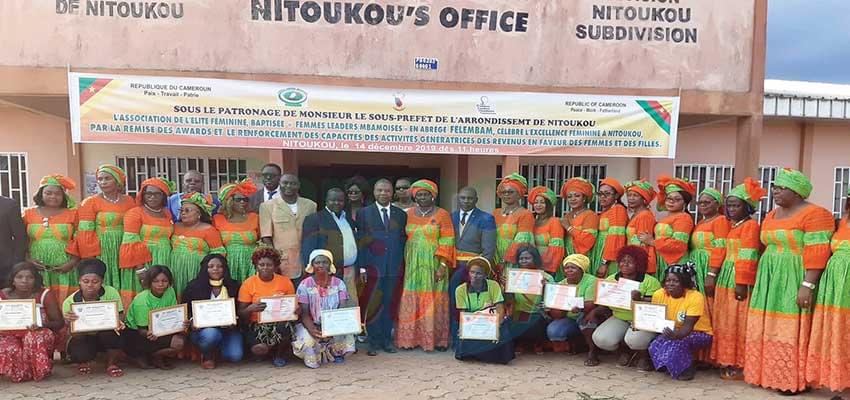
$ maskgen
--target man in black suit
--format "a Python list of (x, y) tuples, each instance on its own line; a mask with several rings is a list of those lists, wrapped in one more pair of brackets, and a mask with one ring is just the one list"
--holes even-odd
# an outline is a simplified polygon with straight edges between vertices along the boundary
[(308, 265), (310, 253), (317, 249), (329, 250), (332, 254), (338, 277), (344, 281), (350, 298), (357, 302), (357, 277), (359, 268), (357, 266), (357, 243), (354, 231), (354, 222), (343, 210), (345, 203), (345, 192), (339, 188), (330, 188), (325, 197), (326, 208), (306, 217), (303, 223), (301, 243), (301, 259), (304, 266)]
[(7, 197), (0, 196), (0, 287), (4, 286), (6, 282), (7, 276), (13, 265), (24, 260), (28, 247), (28, 238), (22, 216), (20, 207), (18, 201)]
[(370, 297), (381, 302), (374, 315), (366, 315), (368, 341), (369, 345), (368, 356), (374, 356), (382, 349), (389, 353), (397, 352), (392, 340), (392, 329), (394, 324), (395, 292), (401, 279), (406, 239), (405, 229), (407, 221), (406, 213), (399, 208), (391, 205), (393, 186), (388, 179), (380, 179), (375, 183), (373, 192), (376, 202), (359, 210), (356, 219), (356, 229), (359, 241), (358, 254), (358, 267), (368, 269), (368, 279), (377, 281), (372, 283), (373, 290), (360, 300), (364, 310), (369, 303)]
[(263, 188), (254, 193), (250, 198), (249, 206), (252, 211), (258, 212), (260, 204), (264, 202), (272, 199), (281, 197), (280, 182), (282, 175), (282, 170), (280, 166), (273, 163), (265, 164), (261, 169), (261, 177)]

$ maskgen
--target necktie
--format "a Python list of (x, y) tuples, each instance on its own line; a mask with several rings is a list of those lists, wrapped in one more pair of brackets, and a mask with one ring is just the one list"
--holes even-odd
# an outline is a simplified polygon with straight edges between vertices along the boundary
[(277, 190), (273, 191), (268, 192), (268, 200), (274, 199), (273, 198), (273, 197), (277, 192)]
[(387, 208), (381, 208), (382, 214), (382, 221), (386, 231), (387, 230), (389, 229), (389, 219), (388, 212)]
[(465, 225), (466, 225), (468, 213), (465, 210), (462, 214), (462, 217), (460, 223), (462, 226)]

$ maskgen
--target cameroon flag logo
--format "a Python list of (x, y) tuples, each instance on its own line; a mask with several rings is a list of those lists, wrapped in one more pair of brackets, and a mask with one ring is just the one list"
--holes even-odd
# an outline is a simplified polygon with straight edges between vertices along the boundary
[(112, 81), (112, 79), (89, 78), (83, 77), (79, 77), (79, 95), (80, 105), (84, 104)]
[(669, 109), (672, 109), (673, 103), (668, 101), (662, 102), (651, 100), (637, 100), (637, 102), (650, 117), (669, 135), (671, 127), (671, 115)]

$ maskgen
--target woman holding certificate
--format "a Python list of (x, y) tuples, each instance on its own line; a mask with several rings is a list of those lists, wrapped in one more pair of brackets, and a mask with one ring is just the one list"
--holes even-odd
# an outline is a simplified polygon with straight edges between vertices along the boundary
[(585, 366), (595, 366), (599, 364), (598, 354), (592, 339), (593, 332), (597, 325), (594, 319), (596, 315), (592, 312), (594, 308), (596, 277), (588, 273), (591, 261), (587, 256), (580, 254), (571, 254), (564, 259), (563, 266), (566, 278), (558, 283), (558, 285), (567, 285), (575, 287), (575, 298), (582, 300), (581, 308), (572, 303), (573, 308), (568, 310), (550, 309), (548, 311), (553, 320), (547, 327), (547, 338), (554, 343), (572, 342), (571, 349), (575, 354), (577, 345), (576, 338), (583, 338), (583, 342), (588, 348), (588, 352)]
[(521, 205), (520, 200), (527, 194), (528, 186), (526, 178), (519, 174), (513, 173), (502, 179), (497, 188), (497, 194), (501, 201), (501, 208), (495, 209), (493, 213), (497, 229), (497, 238), (494, 265), (496, 269), (496, 274), (500, 276), (506, 267), (515, 266), (517, 262), (517, 250), (524, 245), (534, 245), (534, 216), (529, 210)]
[[(149, 268), (146, 274), (145, 290), (138, 294), (131, 303), (126, 317), (127, 335), (125, 344), (127, 354), (134, 358), (142, 368), (150, 368), (151, 363), (156, 368), (167, 370), (174, 369), (168, 361), (169, 358), (175, 358), (183, 349), (185, 341), (184, 331), (188, 324), (184, 318), (181, 331), (157, 336), (154, 332), (160, 332), (160, 324), (171, 322), (175, 318), (167, 318), (163, 317), (151, 320), (152, 311), (174, 308), (177, 304), (176, 294), (172, 285), (173, 279), (172, 273), (167, 267), (155, 265)], [(173, 329), (164, 329), (168, 331)]]
[(621, 201), (621, 197), (625, 194), (625, 189), (621, 183), (613, 178), (604, 178), (600, 182), (598, 193), (598, 203), (602, 211), (599, 216), (599, 224), (596, 242), (590, 254), (591, 262), (590, 274), (601, 279), (618, 272), (616, 258), (619, 251), (627, 243), (626, 228), (629, 222), (628, 211)]
[(218, 214), (213, 217), (213, 226), (219, 230), (227, 254), (227, 258), (234, 280), (242, 282), (256, 272), (250, 260), (259, 238), (259, 218), (257, 213), (250, 211), (249, 206), (250, 198), (258, 190), (250, 179), (246, 179), (240, 182), (228, 184), (221, 187), (217, 193), (221, 204)]
[[(531, 349), (538, 354), (542, 354), (546, 337), (547, 318), (543, 308), (543, 292), (542, 287), (547, 283), (554, 283), (553, 276), (541, 270), (538, 275), (543, 279), (537, 282), (526, 282), (515, 286), (526, 286), (522, 288), (515, 288), (510, 276), (507, 277), (506, 292), (508, 292), (508, 308), (511, 312), (511, 335), (516, 341), (516, 349), (519, 353), (523, 350)], [(542, 263), (541, 255), (533, 245), (524, 245), (517, 250), (518, 268), (526, 270), (539, 270)], [(510, 275), (510, 271), (506, 271), (506, 275)], [(529, 290), (535, 287), (539, 290)]]
[(209, 253), (226, 254), (219, 231), (211, 223), (211, 213), (213, 209), (212, 204), (203, 194), (197, 193), (185, 194), (181, 200), (180, 219), (175, 225), (174, 233), (171, 238), (172, 250), (170, 267), (173, 271), (174, 277), (174, 290), (179, 298), (190, 280), (195, 279), (198, 273), (201, 260)]
[[(124, 309), (119, 292), (115, 288), (103, 284), (107, 267), (105, 263), (95, 258), (81, 260), (77, 268), (79, 279), (79, 289), (63, 301), (62, 308), (65, 319), (71, 328), (71, 337), (67, 346), (67, 352), (71, 362), (77, 364), (78, 374), (87, 375), (92, 372), (90, 364), (102, 350), (106, 355), (106, 373), (111, 377), (118, 377), (123, 376), (124, 372), (118, 365), (118, 361), (123, 357), (123, 342), (119, 332), (124, 328), (123, 319)], [(102, 308), (93, 309), (91, 315), (87, 313), (79, 316), (75, 311), (75, 306), (89, 302), (103, 302)], [(116, 323), (105, 330), (93, 330), (107, 320)]]
[[(20, 301), (18, 312), (20, 318), (12, 318), (7, 314), (2, 319), (5, 330), (0, 331), (0, 376), (7, 376), (12, 382), (39, 381), (51, 375), (55, 336), (54, 332), (62, 328), (64, 324), (57, 300), (44, 285), (38, 266), (30, 262), (22, 262), (15, 265), (10, 272), (7, 287), (0, 291), (0, 300), (9, 301)], [(14, 319), (17, 321), (7, 321), (7, 319)]]
[(351, 354), (355, 351), (355, 339), (353, 334), (325, 337), (322, 333), (322, 312), (328, 310), (334, 310), (342, 308), (355, 307), (354, 302), (350, 299), (344, 282), (335, 276), (336, 270), (331, 251), (318, 249), (311, 252), (306, 272), (312, 275), (301, 281), (296, 292), (301, 311), (301, 322), (295, 327), (295, 336), (292, 344), (294, 356), (303, 359), (305, 365), (310, 368), (318, 368), (321, 364), (331, 362), (339, 364), (344, 363), (344, 355)]
[(469, 272), (468, 283), (461, 284), (455, 291), (456, 307), (461, 313), (478, 313), (495, 314), (499, 325), (497, 330), (499, 333), (497, 342), (464, 337), (468, 326), (461, 330), (459, 342), (455, 346), (455, 358), (462, 361), (475, 360), (487, 363), (507, 364), (515, 358), (513, 341), (509, 330), (510, 322), (506, 317), (503, 294), (499, 283), (488, 278), (492, 276), (492, 268), (489, 260), (482, 257), (473, 257), (467, 264)]
[[(192, 343), (197, 346), (202, 355), (201, 364), (204, 369), (213, 369), (216, 365), (216, 356), (219, 352), (223, 360), (233, 363), (238, 362), (243, 358), (243, 348), (242, 335), (236, 326), (235, 305), (232, 300), (238, 297), (240, 286), (230, 275), (227, 259), (219, 254), (211, 254), (204, 257), (197, 278), (189, 283), (183, 295), (190, 316), (195, 322), (189, 336)], [(231, 299), (230, 303), (224, 302), (222, 306), (200, 306), (201, 302), (208, 302), (212, 300), (227, 300)], [(199, 310), (206, 310), (216, 315), (196, 315), (194, 309), (197, 304)], [(221, 320), (226, 320), (227, 325), (219, 325), (215, 323)], [(202, 322), (202, 327), (198, 327), (198, 322)]]
[(447, 211), (436, 206), (434, 202), (438, 193), (437, 184), (428, 180), (420, 180), (413, 183), (410, 190), (418, 205), (407, 212), (404, 286), (400, 303), (396, 339), (398, 348), (421, 348), (426, 351), (446, 351), (449, 345), (449, 313), (448, 284), (455, 261), (454, 230), (450, 215)]
[(714, 296), (714, 280), (710, 280), (711, 285), (706, 285), (709, 270), (715, 270), (715, 276), (725, 258), (726, 250), (726, 241), (730, 228), (730, 222), (721, 212), (723, 205), (723, 195), (718, 191), (712, 188), (705, 188), (697, 199), (697, 207), (700, 218), (692, 233), (690, 241), (690, 260), (695, 264), (697, 288), (704, 294), (708, 296)]
[(691, 183), (684, 180), (663, 175), (658, 180), (657, 210), (668, 212), (667, 216), (656, 224), (654, 234), (645, 232), (638, 235), (638, 239), (646, 246), (654, 248), (657, 252), (655, 276), (660, 280), (664, 278), (667, 265), (686, 261), (688, 257), (688, 246), (694, 225), (693, 218), (687, 211), (687, 207), (695, 195), (696, 187)]
[(695, 277), (696, 271), (692, 263), (683, 265), (675, 264), (665, 270), (664, 288), (655, 292), (652, 297), (652, 303), (666, 305), (666, 319), (674, 322), (674, 328), (665, 327), (662, 332), (649, 346), (649, 351), (655, 370), (666, 369), (673, 379), (682, 380), (693, 380), (695, 373), (693, 354), (697, 351), (708, 348), (711, 344), (713, 334), (710, 315), (706, 306), (704, 295), (696, 288)]
[(281, 260), (278, 251), (270, 247), (258, 247), (251, 257), (257, 273), (243, 282), (238, 295), (238, 315), (244, 321), (250, 321), (243, 332), (245, 340), (253, 355), (259, 358), (273, 353), (273, 364), (277, 367), (286, 366), (285, 351), (287, 346), (283, 345), (291, 338), (291, 321), (297, 320), (297, 315), (300, 311), (296, 304), (295, 289), (290, 279), (277, 273)]
[(562, 278), (563, 274), (561, 263), (565, 255), (564, 244), (564, 236), (565, 232), (558, 218), (554, 217), (554, 207), (557, 203), (557, 197), (552, 190), (542, 186), (531, 188), (528, 199), (532, 206), (535, 218), (534, 241), (542, 260), (542, 269), (556, 278)]
[(591, 183), (583, 178), (575, 177), (564, 182), (560, 192), (561, 196), (569, 205), (570, 211), (561, 218), (561, 223), (567, 234), (565, 244), (566, 254), (578, 254), (589, 255), (596, 242), (599, 224), (599, 216), (588, 207), (594, 200), (595, 188)]
[(655, 248), (643, 242), (640, 237), (650, 236), (655, 232), (656, 220), (654, 213), (649, 209), (649, 205), (655, 197), (655, 191), (652, 185), (644, 179), (627, 183), (625, 187), (626, 191), (627, 205), (632, 215), (627, 225), (626, 232), (627, 241), (628, 245), (640, 246), (644, 249), (648, 256), (648, 265), (646, 273), (653, 274), (656, 272), (656, 255)]

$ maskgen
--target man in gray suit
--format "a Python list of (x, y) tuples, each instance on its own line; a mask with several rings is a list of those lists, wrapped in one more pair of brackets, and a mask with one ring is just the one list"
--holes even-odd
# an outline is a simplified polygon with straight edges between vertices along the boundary
[(262, 183), (262, 189), (257, 191), (250, 197), (249, 206), (252, 211), (258, 212), (261, 203), (281, 197), (280, 182), (282, 175), (282, 170), (280, 166), (274, 163), (268, 163), (262, 167), (260, 172)]
[(494, 217), (476, 207), (478, 199), (476, 190), (471, 187), (465, 187), (459, 191), (458, 198), (459, 210), (454, 211), (451, 216), (455, 232), (455, 239), (457, 266), (450, 281), (449, 292), (451, 318), (451, 331), (454, 344), (457, 340), (458, 320), (459, 316), (455, 304), (455, 289), (468, 280), (467, 261), (477, 256), (485, 257), (492, 262), (496, 246), (496, 226)]

